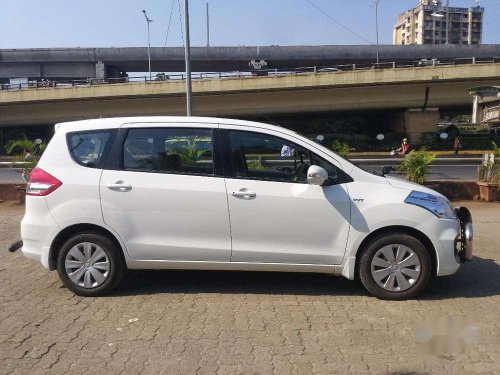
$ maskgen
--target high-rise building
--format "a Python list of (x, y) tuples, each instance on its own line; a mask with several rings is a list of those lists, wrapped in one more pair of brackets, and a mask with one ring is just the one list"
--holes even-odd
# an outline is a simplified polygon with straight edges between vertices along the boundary
[(393, 44), (398, 45), (421, 44), (481, 44), (482, 40), (482, 33), (484, 8), (480, 6), (477, 0), (478, 6), (467, 8), (448, 7), (449, 1), (444, 2), (441, 0), (420, 0), (418, 6), (403, 13), (398, 16), (393, 35)]

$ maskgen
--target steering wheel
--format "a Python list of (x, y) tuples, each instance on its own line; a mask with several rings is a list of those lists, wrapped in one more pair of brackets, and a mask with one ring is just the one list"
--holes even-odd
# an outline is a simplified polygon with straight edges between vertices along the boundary
[(310, 166), (310, 164), (306, 162), (301, 162), (303, 163), (299, 163), (296, 168), (294, 174), (292, 181), (294, 182), (301, 181), (303, 176), (305, 176), (307, 175), (307, 171)]

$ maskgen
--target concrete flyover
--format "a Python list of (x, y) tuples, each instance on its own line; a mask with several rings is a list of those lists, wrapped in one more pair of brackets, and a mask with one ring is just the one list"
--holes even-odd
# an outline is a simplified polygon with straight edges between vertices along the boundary
[[(8, 83), (9, 78), (28, 78), (34, 80), (44, 78), (53, 80), (119, 77), (120, 72), (144, 72), (148, 70), (148, 59), (147, 48), (139, 47), (126, 47), (122, 48), (63, 48), (41, 49), (0, 49), (0, 82)], [(376, 61), (377, 50), (375, 46), (344, 46), (326, 45), (324, 46), (259, 46), (221, 47), (192, 47), (191, 55), (193, 71), (203, 72), (238, 71), (247, 70), (249, 61), (261, 58), (267, 62), (267, 68), (274, 69), (294, 68), (308, 66), (329, 66), (341, 64), (367, 64)], [(500, 45), (427, 45), (397, 46), (385, 45), (380, 47), (380, 57), (382, 62), (411, 62), (423, 59), (435, 59), (446, 61), (464, 58), (500, 58)], [(151, 51), (152, 71), (175, 72), (184, 70), (184, 49), (179, 47), (153, 47)]]
[[(472, 101), (468, 88), (484, 85), (500, 85), (500, 63), (416, 67), (415, 68), (330, 72), (275, 76), (257, 76), (241, 78), (193, 80), (195, 115), (233, 117), (249, 117), (258, 115), (311, 113), (320, 112), (370, 110), (398, 110), (402, 117), (395, 119), (395, 127), (404, 126), (406, 132), (417, 133), (435, 130), (439, 116), (439, 109), (444, 107), (471, 106)], [(183, 115), (185, 111), (185, 87), (183, 81), (158, 81), (54, 88), (44, 88), (0, 91), (0, 126), (45, 125), (63, 121), (100, 117), (146, 115)]]

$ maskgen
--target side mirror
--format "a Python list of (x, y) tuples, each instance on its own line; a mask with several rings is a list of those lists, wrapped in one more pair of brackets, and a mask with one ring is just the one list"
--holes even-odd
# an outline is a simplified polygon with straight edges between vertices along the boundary
[(313, 165), (312, 165), (308, 168), (307, 175), (307, 180), (310, 185), (316, 185), (321, 186), (327, 181), (329, 176), (328, 175), (327, 171), (323, 168), (319, 166)]

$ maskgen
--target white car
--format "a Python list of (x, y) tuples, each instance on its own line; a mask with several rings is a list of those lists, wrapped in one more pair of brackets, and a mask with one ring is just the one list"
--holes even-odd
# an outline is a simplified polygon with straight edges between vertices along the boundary
[(54, 135), (27, 185), (26, 212), (21, 225), (24, 256), (41, 262), (49, 270), (57, 270), (64, 285), (79, 296), (95, 296), (107, 293), (117, 286), (127, 269), (186, 269), (307, 272), (341, 275), (349, 279), (359, 278), (369, 292), (382, 299), (405, 299), (414, 297), (425, 288), (432, 276), (443, 276), (455, 273), (463, 262), (472, 258), (472, 219), (467, 208), (454, 209), (444, 196), (423, 186), (368, 173), (324, 147), (287, 129), (255, 122), (210, 118), (182, 117), (139, 117), (88, 120), (58, 124)]

